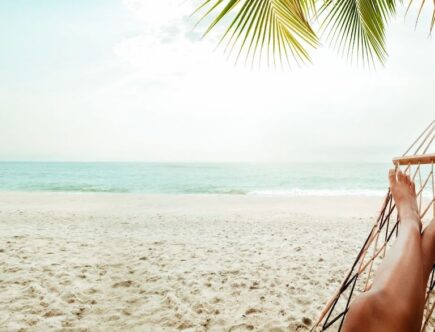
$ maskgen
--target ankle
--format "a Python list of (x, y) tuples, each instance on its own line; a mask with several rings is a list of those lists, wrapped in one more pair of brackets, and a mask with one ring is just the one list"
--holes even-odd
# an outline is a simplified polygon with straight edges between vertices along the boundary
[(400, 222), (401, 226), (408, 226), (411, 228), (416, 228), (420, 233), (421, 231), (421, 227), (422, 227), (419, 214), (418, 215), (418, 211), (411, 209), (401, 209), (399, 210), (399, 214)]
[(406, 207), (403, 207), (398, 209), (399, 216), (402, 223), (407, 222), (418, 224), (421, 224), (420, 219), (420, 217), (418, 211), (414, 209)]
[(419, 219), (414, 216), (408, 216), (402, 217), (401, 215), (400, 220), (400, 227), (403, 229), (408, 229), (409, 231), (418, 233), (419, 236), (421, 236), (422, 225)]

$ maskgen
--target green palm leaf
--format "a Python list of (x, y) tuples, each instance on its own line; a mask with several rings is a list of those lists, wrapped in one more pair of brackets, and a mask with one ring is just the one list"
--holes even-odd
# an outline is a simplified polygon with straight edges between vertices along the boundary
[(205, 33), (206, 34), (218, 23), (237, 7), (237, 13), (222, 37), (221, 42), (226, 41), (226, 51), (231, 52), (238, 46), (237, 61), (244, 52), (246, 60), (253, 59), (258, 55), (260, 60), (265, 52), (269, 63), (272, 58), (274, 62), (278, 59), (281, 63), (291, 57), (297, 60), (309, 60), (309, 54), (306, 47), (315, 47), (318, 42), (315, 34), (304, 15), (314, 3), (310, 0), (301, 1), (297, 0), (224, 0), (206, 0), (200, 9), (212, 5), (206, 12), (203, 17), (207, 16), (223, 3), (224, 6), (211, 23)]
[(432, 16), (430, 31), (432, 31), (435, 24), (435, 9)]
[(351, 57), (355, 55), (358, 59), (362, 59), (364, 63), (373, 63), (376, 59), (382, 62), (386, 59), (387, 53), (385, 46), (385, 30), (386, 22), (391, 14), (395, 13), (395, 3), (391, 0), (327, 0), (322, 7), (322, 13), (324, 13), (322, 28), (328, 32), (327, 37), (336, 46), (343, 52), (347, 51), (347, 56)]
[[(382, 64), (387, 56), (385, 41), (386, 27), (389, 19), (396, 11), (396, 5), (403, 0), (205, 0), (196, 11), (206, 10), (201, 19), (217, 13), (203, 35), (208, 33), (220, 22), (227, 18), (230, 22), (219, 43), (226, 41), (226, 51), (230, 53), (237, 49), (237, 60), (244, 54), (246, 60), (258, 58), (260, 63), (265, 53), (269, 64), (271, 58), (276, 65), (276, 58), (282, 63), (290, 58), (294, 58), (297, 62), (310, 60), (308, 50), (318, 45), (318, 38), (313, 28), (313, 19), (321, 21), (320, 30), (325, 34), (327, 39), (347, 57), (360, 59), (366, 64), (373, 64), (379, 60)], [(435, 9), (431, 21), (431, 31), (435, 24)], [(426, 0), (422, 0), (418, 14), (419, 16)]]
[[(418, 12), (416, 22), (416, 26), (418, 22), (424, 6), (426, 4), (426, 0), (421, 0), (421, 1)], [(434, 26), (435, 20), (435, 0), (433, 1), (433, 5), (434, 7), (430, 24), (430, 34), (432, 31)], [(413, 0), (410, 0), (407, 9), (407, 13), (413, 3)]]

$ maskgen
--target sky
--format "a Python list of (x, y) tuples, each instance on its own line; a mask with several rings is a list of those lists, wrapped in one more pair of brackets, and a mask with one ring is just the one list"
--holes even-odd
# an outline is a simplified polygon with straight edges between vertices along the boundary
[(204, 39), (200, 38), (204, 27), (193, 28), (197, 18), (189, 17), (198, 1), (184, 0), (153, 1), (149, 0), (3, 0), (0, 4), (0, 160), (98, 161), (219, 162), (292, 162), (296, 161), (385, 162), (402, 153), (419, 133), (434, 118), (435, 102), (433, 91), (435, 84), (434, 66), (435, 44), (433, 37), (428, 37), (430, 9), (430, 2), (415, 29), (415, 10), (405, 17), (402, 9), (388, 28), (388, 59), (385, 65), (371, 70), (355, 63), (349, 63), (325, 44), (311, 54), (313, 63), (282, 70), (265, 66), (252, 68), (228, 59), (221, 48), (216, 48), (219, 29)]

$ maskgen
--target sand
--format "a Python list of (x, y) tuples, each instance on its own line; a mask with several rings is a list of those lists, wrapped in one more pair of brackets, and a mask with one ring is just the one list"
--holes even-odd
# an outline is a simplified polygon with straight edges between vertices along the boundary
[(309, 331), (321, 308), (339, 284), (365, 238), (382, 201), (380, 197), (306, 197), (294, 198), (220, 195), (154, 195), (120, 194), (32, 193), (0, 193), (0, 331), (176, 331)]

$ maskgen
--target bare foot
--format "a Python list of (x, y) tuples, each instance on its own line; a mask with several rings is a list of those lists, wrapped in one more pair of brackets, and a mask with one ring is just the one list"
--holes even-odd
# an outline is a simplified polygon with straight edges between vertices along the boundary
[(415, 184), (411, 180), (408, 175), (403, 174), (400, 170), (396, 171), (390, 168), (389, 175), (389, 179), (391, 192), (397, 208), (401, 222), (401, 224), (412, 224), (417, 225), (421, 230), (421, 224), (418, 211), (418, 207), (416, 197)]

